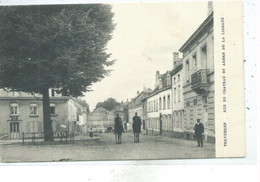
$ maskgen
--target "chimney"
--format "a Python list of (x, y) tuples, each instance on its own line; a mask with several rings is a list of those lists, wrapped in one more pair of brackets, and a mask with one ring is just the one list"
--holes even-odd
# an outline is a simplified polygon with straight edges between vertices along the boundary
[(160, 72), (158, 70), (156, 73), (156, 86), (158, 86), (159, 82)]
[(137, 95), (139, 95), (139, 91), (137, 91)]
[(213, 11), (213, 1), (208, 1), (208, 15), (207, 13), (208, 17)]
[(178, 64), (176, 63), (180, 62), (179, 53), (180, 52), (173, 52), (173, 68)]

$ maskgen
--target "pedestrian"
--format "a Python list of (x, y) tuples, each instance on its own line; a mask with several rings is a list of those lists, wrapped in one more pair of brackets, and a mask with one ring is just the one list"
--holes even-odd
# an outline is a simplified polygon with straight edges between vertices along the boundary
[(197, 139), (198, 147), (203, 147), (203, 142), (202, 133), (204, 133), (204, 126), (201, 122), (200, 124), (200, 119), (197, 119), (197, 122), (194, 127), (195, 133), (195, 135)]
[(141, 131), (141, 117), (137, 116), (137, 112), (136, 112), (134, 117), (133, 118), (133, 124), (132, 124), (134, 136), (134, 143), (138, 143), (140, 142), (139, 139), (139, 134)]
[(125, 132), (123, 127), (122, 120), (119, 116), (119, 114), (117, 114), (115, 119), (114, 121), (115, 123), (114, 128), (115, 140), (116, 144), (121, 144), (122, 142), (122, 132)]

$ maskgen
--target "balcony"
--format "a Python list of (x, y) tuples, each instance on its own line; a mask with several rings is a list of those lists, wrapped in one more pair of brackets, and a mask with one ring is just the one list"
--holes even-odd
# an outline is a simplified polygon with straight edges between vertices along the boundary
[(202, 95), (208, 92), (209, 87), (210, 83), (209, 85), (210, 80), (208, 75), (209, 71), (209, 69), (201, 69), (191, 75), (191, 88), (198, 94)]

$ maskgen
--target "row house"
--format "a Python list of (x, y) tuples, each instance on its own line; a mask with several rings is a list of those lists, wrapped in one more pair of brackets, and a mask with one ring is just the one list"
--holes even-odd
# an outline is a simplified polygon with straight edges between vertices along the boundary
[[(1, 112), (0, 117), (0, 138), (18, 138), (22, 137), (22, 133), (43, 132), (43, 105), (42, 96), (39, 94), (30, 94), (22, 92), (15, 92), (4, 89), (0, 89), (0, 108)], [(65, 96), (56, 93), (54, 89), (49, 89), (50, 101), (50, 110), (52, 125), (53, 132), (60, 131), (77, 131), (78, 126), (80, 118), (82, 119), (87, 117), (82, 115), (87, 113), (77, 113), (79, 106), (82, 108), (82, 106), (76, 102), (74, 98), (70, 96)], [(87, 121), (85, 121), (81, 121), (83, 123)]]
[(172, 133), (174, 137), (180, 138), (183, 137), (184, 125), (183, 126), (184, 118), (184, 107), (183, 88), (183, 63), (181, 58), (179, 58), (179, 54), (178, 52), (174, 52), (173, 61), (173, 69), (171, 73), (172, 85), (172, 97), (173, 95), (172, 104), (172, 117), (173, 127), (172, 129), (173, 133)]
[(156, 83), (155, 88), (149, 96), (142, 101), (146, 104), (147, 117), (146, 115), (146, 133), (149, 134), (158, 134), (171, 135), (172, 127), (172, 109), (171, 111), (172, 106), (171, 99), (172, 99), (171, 88), (171, 77), (170, 70), (163, 74), (160, 74), (158, 70), (156, 73)]
[[(143, 109), (147, 110), (143, 113), (143, 117), (146, 118), (146, 127), (145, 125), (146, 134), (158, 134), (180, 138), (194, 139), (194, 126), (199, 118), (204, 125), (205, 130), (204, 132), (205, 140), (215, 143), (215, 129), (214, 86), (214, 33), (213, 12), (211, 8), (206, 19), (181, 47), (178, 52), (173, 52), (173, 70), (167, 72), (163, 74), (156, 72), (156, 83), (155, 88), (149, 96), (142, 100), (143, 104)], [(180, 51), (183, 54), (181, 59), (179, 55)]]
[(192, 140), (194, 131), (193, 129), (197, 119), (200, 119), (204, 125), (205, 129), (205, 138), (206, 140), (214, 142), (215, 138), (215, 132), (214, 97), (214, 31), (213, 12), (211, 12), (207, 18), (183, 45), (183, 46), (178, 50), (183, 53), (183, 65), (184, 75), (183, 86), (184, 108), (184, 116), (183, 129), (185, 132), (185, 137)]

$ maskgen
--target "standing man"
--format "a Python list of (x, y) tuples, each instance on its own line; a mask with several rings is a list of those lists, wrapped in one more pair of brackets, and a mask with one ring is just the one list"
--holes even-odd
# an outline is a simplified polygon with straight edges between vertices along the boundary
[(136, 112), (134, 117), (133, 118), (133, 124), (132, 124), (134, 136), (134, 143), (138, 143), (140, 142), (139, 139), (139, 134), (141, 131), (141, 117), (137, 116), (137, 112)]
[(122, 132), (124, 132), (123, 126), (122, 124), (122, 120), (119, 116), (119, 114), (117, 114), (115, 119), (114, 122), (115, 120), (114, 131), (115, 136), (116, 144), (121, 144), (122, 142)]
[(197, 119), (197, 122), (194, 127), (195, 133), (197, 139), (198, 147), (203, 147), (203, 142), (202, 133), (204, 133), (204, 127), (202, 123), (200, 123), (200, 119)]

